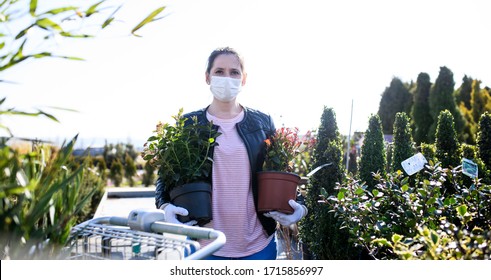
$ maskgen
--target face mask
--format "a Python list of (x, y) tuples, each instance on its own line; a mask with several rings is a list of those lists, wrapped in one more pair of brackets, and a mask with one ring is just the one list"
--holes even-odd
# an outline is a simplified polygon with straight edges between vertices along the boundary
[(210, 89), (216, 99), (223, 102), (228, 102), (234, 99), (238, 94), (241, 90), (242, 86), (242, 80), (228, 77), (211, 76)]

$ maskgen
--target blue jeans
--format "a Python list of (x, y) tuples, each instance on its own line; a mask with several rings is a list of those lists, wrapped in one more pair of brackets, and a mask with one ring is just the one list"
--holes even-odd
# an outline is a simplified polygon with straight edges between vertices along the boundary
[(242, 257), (236, 258), (226, 257), (222, 257), (211, 255), (205, 258), (205, 260), (276, 260), (277, 255), (276, 240), (277, 239), (273, 238), (272, 239), (268, 245), (262, 250), (256, 253), (249, 256)]

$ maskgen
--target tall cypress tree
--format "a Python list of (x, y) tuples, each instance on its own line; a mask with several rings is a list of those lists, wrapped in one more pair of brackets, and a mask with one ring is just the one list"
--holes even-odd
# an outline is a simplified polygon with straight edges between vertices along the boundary
[(429, 98), (431, 86), (430, 76), (426, 73), (421, 73), (418, 75), (416, 88), (413, 94), (414, 101), (411, 114), (414, 127), (414, 140), (418, 146), (421, 142), (427, 143), (431, 143), (431, 137), (427, 136), (429, 135), (430, 126), (432, 125), (433, 121), (432, 117), (430, 113)]
[[(435, 82), (430, 91), (429, 101), (430, 109), (430, 113), (434, 121), (429, 132), (430, 136), (435, 136), (440, 112), (447, 110), (451, 113), (455, 122), (455, 129), (460, 132), (462, 132), (465, 125), (465, 121), (457, 107), (454, 96), (454, 88), (455, 84), (452, 71), (443, 65), (440, 69), (439, 74)], [(463, 134), (458, 137), (463, 138)]]
[(467, 109), (471, 109), (471, 97), (472, 85), (473, 81), (472, 78), (468, 77), (466, 74), (463, 78), (461, 86), (455, 91), (455, 98), (457, 105), (463, 104)]
[(334, 109), (324, 107), (313, 154), (312, 169), (327, 163), (331, 163), (331, 165), (324, 167), (312, 176), (310, 181), (307, 186), (307, 191), (305, 199), (309, 214), (300, 222), (300, 233), (313, 259), (334, 259), (339, 258), (346, 259), (349, 253), (348, 242), (348, 233), (340, 230), (340, 225), (335, 217), (330, 211), (329, 205), (318, 203), (319, 197), (321, 193), (321, 189), (325, 189), (330, 195), (335, 193), (334, 186), (343, 179), (344, 168), (342, 164), (343, 158), (343, 149), (341, 137), (338, 129)]
[(132, 187), (133, 187), (135, 183), (133, 178), (136, 174), (137, 173), (137, 169), (134, 161), (132, 157), (128, 154), (126, 154), (124, 164), (124, 175), (127, 180), (128, 184)]
[(441, 163), (442, 163), (442, 167), (446, 168), (453, 167), (451, 168), (457, 167), (460, 163), (460, 159), (459, 144), (454, 126), (454, 120), (452, 114), (447, 110), (443, 110), (440, 114), (438, 118), (438, 124), (436, 133), (435, 137), (436, 139), (435, 143), (436, 147), (436, 156)]
[(480, 81), (476, 80), (471, 80), (471, 84), (470, 88), (469, 99), (470, 108), (462, 101), (459, 108), (463, 116), (466, 121), (466, 125), (463, 132), (464, 136), (461, 140), (466, 143), (471, 144), (475, 144), (478, 125), (479, 119), (482, 113), (486, 111), (487, 96), (483, 95), (480, 88)]
[(474, 123), (478, 123), (481, 116), (485, 111), (486, 107), (487, 99), (485, 95), (481, 90), (480, 85), (481, 81), (477, 80), (474, 80), (472, 84), (471, 99), (472, 111), (472, 115)]
[(411, 134), (410, 122), (409, 118), (406, 113), (402, 112), (396, 114), (393, 133), (394, 137), (393, 136), (394, 145), (392, 165), (392, 171), (402, 170), (401, 162), (414, 155), (413, 142)]
[(393, 78), (391, 82), (389, 87), (383, 92), (379, 106), (378, 114), (382, 124), (384, 134), (392, 134), (393, 125), (395, 118), (395, 114), (398, 112), (405, 112), (409, 115), (413, 102), (413, 98), (407, 87), (405, 86), (399, 78)]
[(156, 175), (155, 172), (156, 168), (151, 164), (147, 161), (144, 166), (144, 171), (145, 171), (142, 178), (142, 184), (146, 187), (147, 187), (155, 183), (155, 179)]
[(484, 163), (487, 169), (491, 171), (491, 114), (488, 112), (486, 112), (481, 115), (479, 122), (477, 138), (478, 156)]
[(386, 155), (381, 121), (378, 115), (371, 115), (369, 119), (369, 125), (365, 133), (365, 137), (363, 141), (363, 145), (361, 148), (361, 154), (359, 172), (360, 179), (365, 182), (369, 188), (373, 187), (376, 183), (371, 172), (380, 174), (385, 176)]
[(335, 112), (333, 108), (324, 107), (320, 125), (318, 131), (315, 147), (313, 153), (313, 169), (319, 166), (328, 163), (332, 164), (323, 168), (313, 175), (312, 181), (318, 182), (314, 193), (318, 196), (320, 193), (320, 188), (324, 188), (329, 194), (333, 194), (336, 183), (342, 181), (344, 169), (343, 163), (343, 143), (338, 129)]

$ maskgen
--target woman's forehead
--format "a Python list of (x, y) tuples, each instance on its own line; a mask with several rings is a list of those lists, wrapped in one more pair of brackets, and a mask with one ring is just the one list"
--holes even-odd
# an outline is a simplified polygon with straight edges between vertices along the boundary
[(225, 67), (236, 68), (240, 69), (240, 62), (238, 57), (233, 54), (221, 54), (216, 57), (214, 62), (213, 64), (213, 68), (217, 68), (218, 67), (222, 68)]

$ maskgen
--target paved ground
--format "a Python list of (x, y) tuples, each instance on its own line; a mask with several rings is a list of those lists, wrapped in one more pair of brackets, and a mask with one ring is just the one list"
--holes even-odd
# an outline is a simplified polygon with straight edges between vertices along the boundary
[(107, 188), (106, 192), (94, 216), (96, 217), (107, 216), (114, 216), (127, 217), (130, 211), (134, 209), (143, 208), (155, 209), (155, 201), (154, 196), (155, 188), (147, 187), (149, 188), (142, 188), (138, 187), (130, 188), (124, 187), (126, 188)]
[[(104, 196), (94, 216), (95, 217), (112, 216), (127, 217), (131, 210), (143, 208), (151, 209), (155, 209), (154, 198), (154, 194), (155, 188), (135, 187), (131, 188), (126, 187), (122, 188), (107, 188)], [(285, 250), (286, 243), (282, 235), (278, 233), (277, 238), (278, 254), (277, 259), (288, 259), (287, 253), (289, 253), (292, 259), (302, 259), (302, 253), (299, 248), (298, 244), (295, 240), (292, 242), (290, 251)]]

